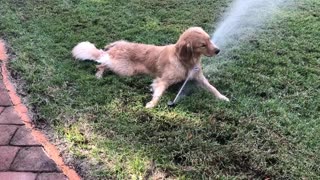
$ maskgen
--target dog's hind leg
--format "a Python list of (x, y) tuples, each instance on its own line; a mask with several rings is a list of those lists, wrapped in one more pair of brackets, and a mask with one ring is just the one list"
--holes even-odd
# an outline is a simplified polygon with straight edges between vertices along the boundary
[(103, 64), (98, 65), (96, 66), (97, 70), (96, 75), (95, 73), (96, 78), (100, 79), (101, 78), (102, 78), (104, 72), (107, 68), (107, 65)]
[(103, 74), (105, 70), (109, 69), (111, 61), (109, 54), (107, 52), (103, 52), (102, 56), (101, 54), (99, 58), (99, 59), (96, 60), (96, 62), (100, 63), (100, 64), (96, 66), (97, 70), (96, 74), (95, 74), (98, 79), (102, 78)]
[(160, 99), (160, 98), (165, 91), (168, 87), (168, 83), (160, 79), (156, 79), (156, 81), (155, 79), (152, 85), (153, 91), (153, 97), (151, 101), (146, 104), (146, 108), (152, 108), (156, 106)]

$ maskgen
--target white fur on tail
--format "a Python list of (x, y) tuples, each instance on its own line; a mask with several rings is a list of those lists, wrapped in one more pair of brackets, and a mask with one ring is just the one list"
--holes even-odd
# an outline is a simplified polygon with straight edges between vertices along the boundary
[(99, 58), (103, 51), (96, 48), (95, 45), (87, 41), (86, 42), (82, 42), (78, 44), (74, 47), (72, 51), (72, 55), (77, 59), (82, 60), (95, 60), (99, 59)]

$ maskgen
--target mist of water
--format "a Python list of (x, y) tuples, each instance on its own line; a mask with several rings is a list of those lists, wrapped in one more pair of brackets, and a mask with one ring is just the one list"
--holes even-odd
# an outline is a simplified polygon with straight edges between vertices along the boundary
[(248, 40), (257, 38), (259, 33), (263, 30), (266, 26), (275, 16), (285, 5), (288, 5), (291, 0), (234, 0), (226, 10), (226, 11), (222, 16), (212, 36), (212, 40), (221, 50), (220, 54), (216, 56), (214, 61), (209, 61), (204, 67), (204, 71), (209, 78), (212, 73), (218, 71), (218, 67), (223, 64), (232, 60), (237, 51), (242, 48), (243, 44)]
[(226, 12), (222, 17), (212, 37), (213, 42), (219, 46), (223, 50), (232, 46), (236, 45), (245, 39), (253, 35), (267, 23), (279, 9), (285, 4), (286, 0), (234, 0), (234, 1)]

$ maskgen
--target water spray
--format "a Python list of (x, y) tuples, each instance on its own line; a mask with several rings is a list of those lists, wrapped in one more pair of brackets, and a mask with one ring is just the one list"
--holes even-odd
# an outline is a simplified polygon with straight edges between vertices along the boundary
[(229, 44), (233, 46), (239, 42), (251, 36), (256, 34), (258, 30), (262, 28), (273, 16), (282, 5), (286, 4), (287, 0), (272, 0), (268, 1), (264, 0), (234, 0), (231, 4), (226, 12), (222, 17), (212, 37), (213, 42), (217, 44), (221, 49), (229, 48)]
[(203, 72), (209, 75), (214, 72), (219, 71), (217, 67), (228, 62), (234, 58), (234, 54), (238, 50), (242, 48), (241, 43), (245, 43), (249, 39), (253, 39), (257, 38), (257, 34), (259, 34), (263, 29), (275, 16), (280, 8), (282, 8), (292, 3), (292, 0), (272, 0), (268, 1), (264, 0), (233, 0), (233, 1), (221, 17), (216, 27), (211, 40), (222, 50), (219, 56), (215, 57), (216, 61), (211, 61), (203, 67)]

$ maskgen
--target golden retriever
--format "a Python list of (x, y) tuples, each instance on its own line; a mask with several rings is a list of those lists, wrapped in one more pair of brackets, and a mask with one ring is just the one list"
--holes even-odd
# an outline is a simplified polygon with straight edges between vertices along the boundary
[(77, 59), (84, 60), (93, 60), (100, 63), (97, 67), (96, 77), (101, 78), (105, 70), (110, 70), (119, 75), (124, 76), (132, 76), (138, 74), (147, 74), (151, 75), (155, 78), (152, 84), (153, 94), (152, 100), (146, 104), (146, 108), (152, 108), (156, 106), (162, 95), (169, 86), (178, 82), (184, 81), (195, 66), (199, 68), (198, 72), (193, 73), (191, 78), (197, 81), (203, 87), (207, 89), (219, 99), (229, 101), (229, 99), (220, 93), (216, 88), (212, 86), (204, 76), (201, 67), (201, 55), (211, 57), (219, 53), (220, 50), (212, 42), (209, 35), (200, 27), (191, 27), (181, 34), (176, 44), (161, 46), (150, 45), (123, 41), (117, 41), (108, 45), (102, 50), (97, 48), (89, 42), (82, 42), (75, 46), (72, 51), (73, 56)]

